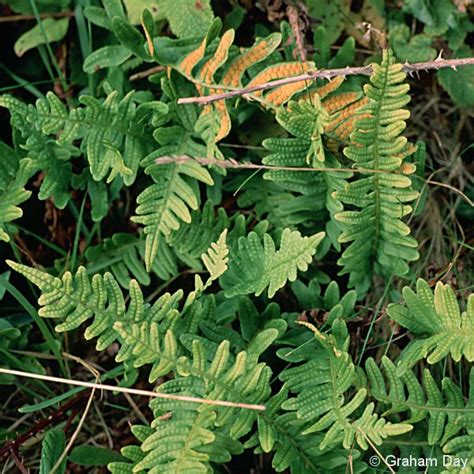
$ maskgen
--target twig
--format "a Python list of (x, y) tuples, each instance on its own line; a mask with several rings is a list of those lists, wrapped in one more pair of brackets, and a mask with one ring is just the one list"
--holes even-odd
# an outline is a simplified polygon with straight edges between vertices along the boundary
[(146, 70), (138, 72), (134, 74), (133, 74), (129, 77), (129, 81), (131, 82), (146, 78), (147, 77), (153, 74), (161, 72), (165, 70), (165, 66), (156, 66)]
[(15, 464), (19, 470), (22, 474), (29, 474), (29, 472), (24, 465), (22, 461), (19, 457), (15, 449), (13, 447), (11, 450), (11, 456)]
[[(357, 168), (323, 168), (301, 167), (277, 166), (264, 165), (245, 162), (238, 162), (234, 159), (220, 160), (213, 158), (190, 157), (185, 155), (173, 157), (169, 156), (160, 157), (155, 160), (155, 164), (162, 165), (174, 163), (178, 164), (190, 161), (195, 161), (203, 165), (211, 166), (212, 165), (228, 169), (252, 169), (259, 170), (282, 171), (320, 172), (345, 172), (375, 174), (378, 173), (389, 174), (391, 173), (384, 170)], [(451, 185), (428, 179), (424, 183), (446, 188), (460, 195), (470, 206), (474, 206), (474, 202), (464, 193), (460, 190)], [(413, 178), (424, 179), (415, 174)], [(393, 172), (390, 174), (399, 174)]]
[(322, 168), (300, 167), (278, 166), (263, 165), (247, 162), (238, 162), (234, 159), (220, 160), (214, 158), (192, 157), (184, 155), (174, 157), (168, 156), (160, 157), (155, 160), (156, 164), (161, 165), (174, 163), (178, 164), (190, 161), (196, 161), (200, 164), (210, 166), (212, 165), (228, 169), (251, 169), (260, 170), (283, 171), (295, 171), (318, 172), (356, 172), (379, 173), (386, 173), (386, 171), (380, 170), (363, 169), (339, 168)]
[[(314, 81), (318, 78), (328, 79), (339, 76), (358, 75), (372, 75), (372, 65), (358, 67), (349, 67), (337, 69), (323, 69), (285, 78), (280, 79), (236, 90), (199, 97), (188, 97), (178, 99), (177, 104), (185, 104), (196, 103), (200, 105), (204, 105), (215, 101), (234, 97), (247, 95), (257, 91), (265, 90), (292, 83), (308, 80)], [(450, 59), (443, 59), (440, 54), (436, 60), (411, 64), (405, 63), (401, 69), (411, 76), (414, 72), (432, 69), (451, 68), (455, 70), (458, 66), (474, 65), (474, 57)], [(213, 85), (214, 89), (219, 87)]]
[[(5, 23), (9, 22), (22, 21), (35, 20), (37, 16), (33, 15), (10, 15), (8, 16), (0, 17), (0, 23)], [(55, 18), (72, 17), (76, 14), (72, 11), (62, 11), (64, 12), (49, 13), (45, 13), (39, 14), (40, 19), (47, 18)]]
[(104, 390), (130, 394), (188, 402), (231, 407), (238, 408), (242, 408), (260, 411), (264, 411), (266, 408), (264, 405), (252, 404), (202, 398), (162, 393), (152, 391), (115, 386), (95, 383), (62, 378), (14, 370), (0, 368), (0, 373), (4, 373), (17, 376), (37, 379), (59, 383)]
[(301, 61), (304, 62), (306, 61), (306, 52), (303, 41), (302, 36), (302, 28), (300, 24), (298, 8), (296, 5), (288, 5), (286, 9), (287, 16), (294, 36), (297, 47), (297, 50)]
[[(14, 440), (0, 448), (0, 459), (9, 455), (16, 451), (18, 447), (50, 425), (55, 424), (60, 420), (65, 417), (68, 410), (80, 402), (87, 396), (87, 392), (81, 392), (73, 398), (64, 403), (60, 408), (47, 417), (40, 420), (32, 427), (27, 431), (19, 436)], [(0, 369), (2, 371), (6, 371), (6, 369)]]

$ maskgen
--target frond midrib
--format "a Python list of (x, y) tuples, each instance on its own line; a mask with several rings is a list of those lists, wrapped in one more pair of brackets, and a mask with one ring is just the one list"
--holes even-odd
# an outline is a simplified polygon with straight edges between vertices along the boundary
[[(373, 151), (372, 156), (374, 164), (374, 170), (379, 170), (378, 138), (380, 131), (380, 114), (383, 98), (385, 94), (390, 66), (389, 62), (387, 60), (387, 65), (384, 69), (384, 74), (383, 87), (381, 90), (380, 100), (377, 101), (377, 105), (375, 118), (376, 122), (374, 129), (375, 131), (373, 145)], [(374, 192), (375, 202), (375, 237), (372, 246), (372, 258), (374, 262), (377, 255), (377, 250), (379, 245), (381, 228), (381, 202), (379, 178), (378, 173), (374, 173), (373, 179), (375, 194)]]

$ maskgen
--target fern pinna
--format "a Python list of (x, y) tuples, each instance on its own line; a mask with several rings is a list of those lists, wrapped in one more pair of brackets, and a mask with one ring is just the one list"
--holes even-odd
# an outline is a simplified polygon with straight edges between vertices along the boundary
[[(0, 240), (9, 242), (16, 231), (12, 221), (23, 216), (21, 206), (32, 194), (62, 210), (75, 207), (78, 194), (85, 200), (77, 217), (94, 227), (82, 240), (79, 228), (71, 259), (66, 250), (49, 269), (8, 260), (7, 265), (39, 288), (38, 315), (53, 322), (56, 333), (75, 332), (77, 339), (95, 340), (95, 350), (113, 353), (127, 386), (139, 379), (157, 392), (206, 399), (210, 403), (155, 398), (149, 405), (150, 423), (130, 427), (137, 441), (122, 448), (122, 459), (108, 464), (112, 473), (208, 473), (234, 468), (247, 452), (266, 456), (271, 471), (297, 474), (335, 472), (372, 472), (371, 456), (409, 455), (458, 456), (474, 467), (474, 372), (468, 364), (474, 360), (474, 299), (457, 286), (420, 280), (402, 289), (399, 277), (412, 277), (409, 263), (418, 259), (418, 245), (406, 220), (422, 186), (413, 184), (414, 161), (423, 161), (424, 145), (417, 150), (404, 136), (410, 99), (405, 74), (390, 50), (384, 50), (366, 85), (341, 76), (323, 83), (299, 80), (245, 94), (243, 98), (180, 106), (179, 98), (194, 95), (204, 102), (207, 95), (314, 71), (320, 54), (301, 62), (291, 56), (292, 28), (284, 22), (279, 33), (266, 31), (246, 48), (236, 47), (236, 31), (210, 15), (210, 2), (204, 1), (199, 16), (207, 19), (195, 29), (174, 13), (171, 2), (160, 2), (176, 38), (159, 36), (152, 13), (143, 12), (140, 29), (131, 25), (119, 0), (85, 8), (85, 17), (114, 41), (88, 55), (82, 71), (100, 78), (91, 91), (67, 102), (50, 92), (33, 105), (9, 95), (0, 96), (0, 105), (9, 110), (13, 134), (12, 147), (0, 142)], [(24, 341), (10, 325), (1, 325), (0, 361), (10, 364), (25, 349)], [(244, 129), (262, 118), (262, 128), (252, 143)], [(238, 168), (243, 161), (251, 167), (265, 166), (264, 174)], [(155, 64), (131, 80), (130, 70)], [(121, 224), (109, 232), (116, 210)], [(385, 282), (388, 290), (382, 295), (376, 282)]]

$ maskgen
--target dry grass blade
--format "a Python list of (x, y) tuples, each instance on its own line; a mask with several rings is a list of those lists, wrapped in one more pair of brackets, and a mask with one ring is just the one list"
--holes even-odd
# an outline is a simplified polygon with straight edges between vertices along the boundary
[(247, 409), (261, 411), (263, 411), (267, 408), (263, 405), (255, 404), (250, 404), (235, 402), (220, 400), (216, 400), (194, 397), (174, 395), (138, 389), (129, 388), (95, 383), (57, 377), (49, 376), (9, 369), (0, 368), (0, 373), (14, 375), (22, 377), (33, 378), (52, 382), (96, 389), (126, 393), (134, 395), (144, 396), (196, 403)]

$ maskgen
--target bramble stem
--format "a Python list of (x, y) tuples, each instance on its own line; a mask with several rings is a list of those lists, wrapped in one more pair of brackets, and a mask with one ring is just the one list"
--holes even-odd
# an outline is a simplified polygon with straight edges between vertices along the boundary
[[(311, 80), (313, 81), (319, 78), (329, 79), (335, 77), (353, 75), (372, 75), (372, 65), (358, 67), (350, 67), (335, 69), (323, 69), (309, 72), (302, 74), (276, 80), (257, 85), (215, 94), (199, 97), (189, 97), (177, 99), (178, 104), (185, 104), (196, 103), (200, 105), (204, 105), (218, 100), (227, 99), (238, 96), (244, 96), (257, 91), (265, 90), (284, 85), (297, 82)], [(451, 68), (455, 70), (458, 66), (474, 65), (474, 57), (450, 59), (442, 59), (441, 54), (433, 61), (414, 63), (405, 63), (401, 69), (409, 75), (415, 72), (426, 70), (445, 68)], [(213, 88), (225, 88), (218, 85), (212, 85)]]

